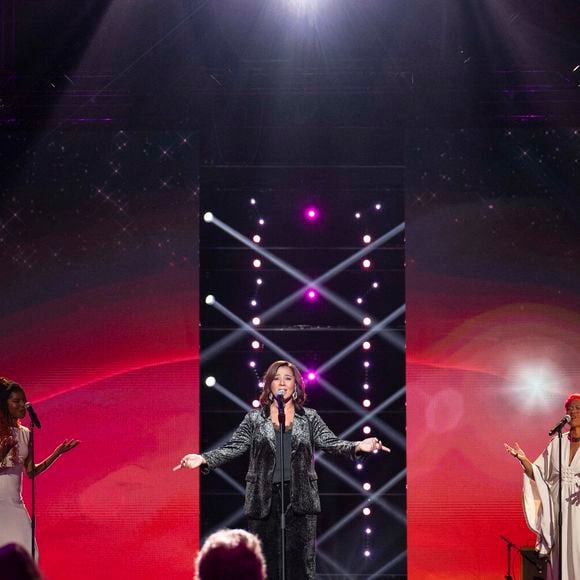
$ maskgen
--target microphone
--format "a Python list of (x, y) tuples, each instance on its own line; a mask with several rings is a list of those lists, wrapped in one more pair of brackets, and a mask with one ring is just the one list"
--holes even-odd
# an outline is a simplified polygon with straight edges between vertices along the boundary
[(32, 403), (26, 402), (25, 404), (25, 408), (26, 408), (30, 417), (31, 421), (35, 427), (40, 429), (41, 425), (38, 417), (31, 404)]
[(569, 422), (571, 420), (571, 416), (567, 414), (562, 417), (562, 419), (549, 431), (548, 435), (551, 436), (555, 433), (561, 430), (565, 424)]
[(277, 391), (276, 398), (279, 413), (284, 413), (284, 390), (281, 389)]

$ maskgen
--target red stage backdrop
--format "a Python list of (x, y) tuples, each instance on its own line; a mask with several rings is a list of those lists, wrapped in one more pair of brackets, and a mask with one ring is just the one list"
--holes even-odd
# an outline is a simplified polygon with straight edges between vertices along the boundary
[[(198, 258), (197, 139), (183, 134), (107, 131), (96, 133), (55, 132), (32, 143), (29, 135), (5, 133), (0, 142), (0, 163), (15, 170), (4, 174), (0, 186), (1, 259), (3, 279), (0, 348), (0, 374), (22, 383), (41, 420), (43, 428), (37, 432), (37, 461), (45, 457), (65, 438), (80, 438), (81, 446), (62, 457), (37, 480), (37, 534), (41, 566), (47, 580), (161, 578), (190, 579), (198, 540), (198, 475), (171, 471), (181, 455), (198, 449)], [(30, 481), (24, 479), (24, 496), (30, 509)]]
[[(500, 535), (521, 546), (534, 546), (535, 538), (525, 525), (521, 505), (522, 471), (517, 462), (503, 451), (503, 442), (518, 442), (533, 461), (549, 441), (547, 431), (564, 413), (563, 403), (569, 391), (580, 391), (580, 251), (578, 239), (580, 207), (577, 196), (580, 175), (571, 150), (579, 144), (571, 132), (495, 131), (487, 135), (477, 131), (428, 131), (413, 137), (408, 159), (407, 235), (408, 575), (413, 580), (495, 579), (505, 576), (507, 563), (506, 546)], [(520, 579), (520, 558), (513, 557), (512, 577)]]

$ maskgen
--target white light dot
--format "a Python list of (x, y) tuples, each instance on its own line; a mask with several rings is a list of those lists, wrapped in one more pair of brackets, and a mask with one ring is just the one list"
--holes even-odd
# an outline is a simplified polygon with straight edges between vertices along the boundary
[(365, 361), (364, 360), (363, 365), (365, 368), (369, 368), (370, 367), (370, 363), (369, 361)]
[(261, 278), (259, 278), (256, 280), (256, 284), (258, 285), (262, 285), (263, 281)]
[(367, 234), (363, 236), (363, 241), (365, 244), (369, 244), (372, 240), (371, 236)]
[(249, 365), (251, 368), (255, 368), (256, 367), (256, 363), (255, 361), (251, 361), (250, 360)]
[(369, 408), (371, 405), (371, 401), (368, 399), (364, 399), (366, 400), (363, 400), (362, 404), (365, 408)]
[(205, 382), (206, 386), (211, 387), (215, 386), (216, 382), (217, 382), (214, 376), (208, 376), (205, 380)]
[(362, 263), (363, 268), (367, 269), (371, 267), (372, 264), (370, 259), (364, 259)]
[(365, 529), (365, 533), (368, 535), (372, 533), (372, 531), (370, 527), (368, 527)]
[(361, 215), (359, 212), (357, 212), (354, 214), (356, 219), (360, 219)]
[(251, 300), (250, 304), (254, 307), (257, 306), (257, 301), (255, 300)]
[(357, 463), (356, 465), (356, 469), (358, 470), (362, 470), (363, 469), (363, 465), (361, 463)]
[(362, 304), (363, 302), (363, 298), (361, 297), (357, 297), (356, 300), (357, 304)]
[(250, 199), (250, 204), (254, 205), (256, 204), (256, 200), (253, 198)]
[(252, 349), (257, 350), (259, 349), (261, 345), (259, 341), (255, 340), (251, 342), (251, 345)]
[(363, 515), (368, 516), (372, 513), (371, 512), (370, 508), (366, 507), (362, 510)]
[(215, 303), (215, 298), (214, 296), (210, 294), (211, 295), (207, 295), (205, 299), (205, 303), (208, 305), (211, 305)]
[(365, 350), (369, 350), (371, 347), (371, 343), (368, 341), (364, 341), (362, 345), (362, 348)]
[(252, 401), (252, 407), (255, 408), (259, 408), (260, 404), (259, 400), (256, 400), (256, 399)]
[(363, 389), (365, 390), (369, 390), (370, 386), (368, 383), (364, 383), (366, 384), (363, 384)]
[(206, 212), (203, 216), (203, 218), (206, 223), (210, 223), (213, 221), (214, 217), (213, 213), (211, 212)]
[(264, 383), (265, 382), (261, 381), (258, 384), (259, 388), (263, 388), (262, 389), (264, 388)]
[(369, 426), (364, 426), (362, 430), (363, 430), (363, 433), (367, 435), (371, 433), (371, 427)]
[(375, 281), (374, 283), (373, 281), (372, 287), (376, 289), (379, 287), (379, 283)]
[(363, 323), (366, 327), (367, 326), (371, 325), (372, 321), (370, 317), (367, 317), (363, 318)]
[(252, 324), (256, 326), (260, 325), (261, 321), (259, 317), (254, 317), (252, 320)]
[(255, 268), (260, 268), (262, 264), (260, 259), (254, 259), (252, 263)]
[(261, 241), (261, 236), (257, 234), (255, 235), (254, 235), (252, 239), (254, 243), (259, 244)]
[(370, 557), (371, 553), (368, 549), (364, 551), (364, 556), (366, 557)]
[(375, 208), (376, 210), (380, 210), (382, 207), (383, 206), (379, 203), (377, 203), (376, 205), (375, 203)]
[(371, 484), (367, 482), (366, 481), (363, 485), (363, 490), (368, 491), (371, 489)]
[(259, 225), (263, 225), (265, 224), (265, 220), (261, 218), (258, 221)]

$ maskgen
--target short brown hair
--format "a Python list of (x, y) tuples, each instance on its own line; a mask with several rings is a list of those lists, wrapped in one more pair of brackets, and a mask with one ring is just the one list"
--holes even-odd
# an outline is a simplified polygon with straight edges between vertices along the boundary
[(195, 580), (221, 580), (227, 578), (234, 578), (238, 580), (265, 580), (267, 577), (265, 560), (259, 538), (243, 529), (225, 529), (214, 533), (206, 539), (195, 560)]
[(268, 368), (263, 377), (263, 389), (259, 399), (260, 404), (264, 406), (270, 404), (270, 399), (269, 397), (271, 384), (275, 377), (280, 367), (286, 367), (290, 368), (294, 376), (296, 387), (297, 397), (295, 400), (295, 405), (302, 409), (306, 400), (306, 394), (304, 381), (298, 368), (291, 362), (284, 360), (279, 360), (272, 363)]

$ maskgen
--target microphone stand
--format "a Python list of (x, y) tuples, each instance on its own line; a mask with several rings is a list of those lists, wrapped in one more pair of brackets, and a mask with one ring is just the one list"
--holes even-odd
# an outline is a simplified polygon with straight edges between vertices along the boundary
[[(35, 540), (36, 518), (36, 500), (35, 485), (36, 477), (34, 473), (31, 482), (31, 553), (33, 561), (36, 561), (36, 544)], [(29, 454), (33, 469), (35, 465), (35, 449), (34, 434), (35, 428), (34, 421), (30, 421)]]
[(504, 580), (512, 580), (511, 571), (511, 548), (514, 548), (520, 553), (521, 557), (525, 559), (529, 562), (535, 567), (539, 574), (541, 574), (542, 570), (538, 563), (534, 561), (524, 552), (517, 546), (504, 536), (500, 535), (499, 537), (507, 544), (507, 572)]
[(558, 496), (558, 550), (559, 554), (558, 575), (558, 580), (562, 580), (562, 564), (563, 560), (562, 547), (562, 430), (563, 424), (558, 430), (559, 463), (558, 484), (559, 493)]
[(279, 431), (280, 445), (280, 452), (281, 458), (280, 462), (281, 476), (280, 494), (281, 508), (280, 531), (280, 540), (281, 552), (280, 556), (281, 568), (281, 575), (280, 580), (286, 580), (286, 557), (285, 534), (285, 500), (284, 485), (285, 481), (284, 464), (284, 457), (285, 459), (284, 448), (285, 418), (284, 398), (282, 393), (282, 402), (277, 396), (278, 410)]

